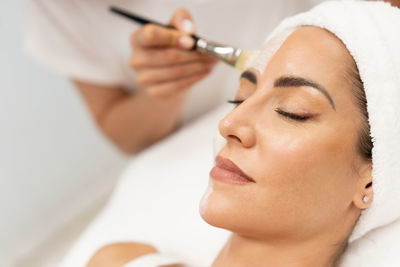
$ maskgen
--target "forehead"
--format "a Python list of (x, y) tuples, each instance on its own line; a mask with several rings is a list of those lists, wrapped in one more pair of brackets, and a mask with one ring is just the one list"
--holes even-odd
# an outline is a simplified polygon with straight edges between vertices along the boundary
[(352, 62), (352, 58), (344, 45), (338, 38), (328, 31), (321, 28), (310, 26), (305, 26), (297, 29), (291, 33), (271, 58), (267, 65), (263, 76), (295, 75), (314, 80), (319, 81), (328, 87), (337, 85), (344, 81), (343, 77)]

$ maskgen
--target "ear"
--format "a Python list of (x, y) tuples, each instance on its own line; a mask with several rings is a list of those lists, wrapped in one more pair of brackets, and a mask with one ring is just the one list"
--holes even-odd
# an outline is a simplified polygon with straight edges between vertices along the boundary
[[(360, 169), (359, 170), (359, 175), (360, 175), (359, 179), (357, 183), (357, 188), (355, 194), (353, 198), (353, 203), (356, 207), (360, 209), (364, 209), (368, 208), (371, 204), (373, 200), (373, 196), (372, 173), (372, 162), (363, 162)], [(369, 200), (364, 202), (364, 198), (365, 197)]]

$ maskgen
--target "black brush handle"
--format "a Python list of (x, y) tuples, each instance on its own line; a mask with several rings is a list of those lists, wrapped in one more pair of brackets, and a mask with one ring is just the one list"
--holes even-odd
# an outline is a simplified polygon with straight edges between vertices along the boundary
[[(141, 25), (152, 24), (160, 26), (165, 28), (176, 29), (176, 28), (170, 25), (167, 25), (151, 20), (138, 15), (119, 8), (118, 7), (110, 6), (110, 11), (114, 13), (129, 19)], [(191, 50), (195, 50), (197, 46), (197, 42), (200, 38), (199, 37), (195, 35), (191, 35), (191, 36), (194, 40), (194, 45)]]

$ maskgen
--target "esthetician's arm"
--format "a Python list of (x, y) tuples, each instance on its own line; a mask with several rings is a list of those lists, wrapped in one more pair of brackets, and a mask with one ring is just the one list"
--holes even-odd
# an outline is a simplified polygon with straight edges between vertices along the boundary
[(179, 9), (169, 23), (180, 30), (167, 29), (153, 25), (147, 25), (141, 28), (131, 36), (131, 43), (133, 47), (133, 53), (131, 59), (131, 66), (136, 72), (136, 82), (142, 87), (135, 94), (131, 94), (118, 87), (112, 88), (100, 85), (90, 84), (75, 80), (73, 80), (88, 105), (98, 125), (107, 136), (123, 151), (130, 154), (138, 152), (153, 143), (165, 137), (177, 127), (188, 90), (196, 83), (208, 75), (216, 61), (200, 53), (188, 50), (192, 45), (192, 41), (184, 29), (192, 33), (194, 28), (190, 22), (191, 18), (187, 10)]
[[(400, 0), (384, 0), (384, 2), (388, 2), (392, 4), (390, 5), (400, 8)], [(376, 0), (374, 1), (378, 1), (380, 0)]]

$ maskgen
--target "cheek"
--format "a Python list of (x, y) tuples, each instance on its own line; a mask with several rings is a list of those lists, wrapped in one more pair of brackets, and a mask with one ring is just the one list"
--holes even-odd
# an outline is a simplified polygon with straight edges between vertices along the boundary
[(276, 214), (282, 220), (288, 223), (287, 227), (291, 228), (295, 224), (316, 228), (338, 216), (347, 208), (351, 201), (355, 186), (355, 176), (352, 169), (352, 161), (355, 154), (348, 136), (326, 131), (304, 130), (304, 134), (295, 127), (293, 131), (280, 131), (276, 134), (270, 132), (259, 139), (257, 158), (263, 160), (257, 164), (259, 168), (256, 175), (259, 179), (256, 203), (260, 203), (259, 209), (269, 211)]
[(311, 135), (311, 130), (303, 135), (287, 132), (283, 134), (278, 134), (274, 136), (269, 136), (267, 141), (259, 146), (259, 159), (263, 159), (263, 164), (259, 165), (264, 167), (260, 169), (258, 174), (262, 177), (266, 175), (266, 179), (262, 179), (262, 182), (271, 185), (291, 184), (296, 185), (312, 184), (312, 180), (318, 176), (325, 176), (329, 174), (329, 171), (336, 170), (343, 170), (348, 160), (346, 149), (338, 140), (330, 140), (331, 138), (317, 134)]

